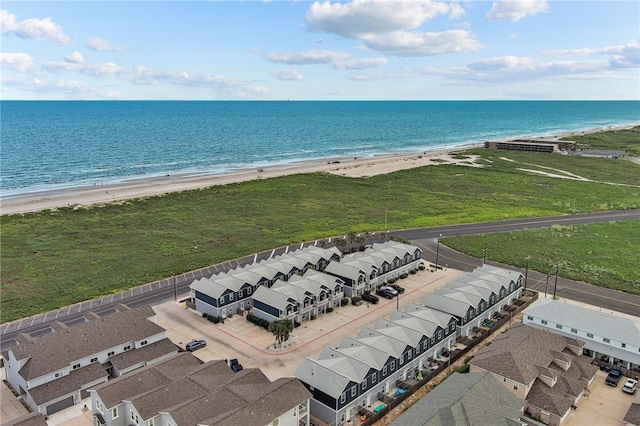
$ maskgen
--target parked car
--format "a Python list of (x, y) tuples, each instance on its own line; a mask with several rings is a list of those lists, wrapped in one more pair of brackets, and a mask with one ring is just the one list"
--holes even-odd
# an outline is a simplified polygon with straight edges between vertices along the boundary
[(239, 363), (237, 359), (231, 359), (227, 361), (227, 362), (231, 369), (236, 373), (243, 370), (243, 366)]
[(206, 341), (204, 340), (193, 340), (188, 343), (187, 342), (186, 347), (185, 346), (186, 351), (192, 352), (198, 349), (202, 348), (206, 346)]
[(618, 370), (613, 369), (615, 370), (611, 370), (605, 380), (606, 384), (610, 386), (616, 387), (618, 384), (619, 380), (621, 376), (621, 372)]
[(386, 298), (389, 299), (393, 299), (397, 293), (392, 289), (388, 287), (381, 287), (377, 290), (376, 294)]
[(622, 391), (629, 394), (635, 394), (638, 381), (634, 379), (628, 378), (625, 382), (622, 387)]
[(391, 284), (388, 286), (395, 290), (399, 293), (401, 294), (404, 293), (405, 289), (397, 284)]
[(370, 303), (375, 304), (379, 303), (379, 298), (375, 295), (368, 293), (366, 293), (362, 295), (361, 299), (365, 301)]

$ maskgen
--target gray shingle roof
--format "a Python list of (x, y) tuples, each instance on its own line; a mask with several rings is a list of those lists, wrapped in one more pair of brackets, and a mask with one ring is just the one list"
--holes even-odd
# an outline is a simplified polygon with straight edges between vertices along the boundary
[(29, 390), (29, 393), (37, 405), (41, 405), (53, 400), (70, 394), (80, 389), (89, 384), (108, 377), (106, 369), (100, 363), (93, 363), (93, 364), (74, 370), (69, 374), (55, 380), (36, 387)]
[[(531, 387), (526, 397), (527, 402), (531, 405), (563, 417), (577, 396), (587, 387), (588, 383), (596, 374), (598, 367), (591, 364), (589, 358), (575, 355), (568, 347), (581, 345), (579, 341), (544, 330), (517, 323), (505, 333), (495, 338), (491, 345), (481, 349), (469, 363), (483, 369)], [(539, 379), (540, 375), (557, 378), (552, 386)], [(566, 371), (557, 365), (555, 360), (568, 361), (570, 366)]]
[(454, 373), (437, 387), (432, 390), (424, 397), (409, 408), (396, 419), (389, 424), (393, 426), (441, 426), (489, 425), (493, 426), (517, 424), (522, 412), (524, 401), (514, 395), (494, 378), (490, 373), (472, 373), (466, 374)]
[(471, 364), (524, 384), (531, 384), (539, 374), (536, 366), (548, 367), (554, 359), (552, 351), (563, 351), (571, 343), (576, 344), (575, 340), (540, 329), (516, 323), (505, 333), (495, 338), (490, 346), (483, 347), (470, 362)]
[(382, 369), (389, 359), (389, 355), (382, 350), (366, 345), (355, 339), (350, 337), (345, 337), (338, 347), (337, 350), (347, 356), (357, 359), (378, 370), (382, 370)]
[(165, 338), (160, 341), (145, 345), (139, 348), (120, 353), (109, 358), (109, 360), (117, 369), (121, 371), (137, 364), (144, 362), (149, 362), (172, 353), (177, 353), (179, 349), (170, 339)]
[(449, 313), (443, 312), (439, 310), (430, 308), (419, 304), (411, 303), (405, 308), (405, 312), (420, 318), (434, 323), (445, 329), (453, 317), (453, 315)]
[(253, 300), (261, 302), (278, 309), (283, 312), (286, 311), (287, 307), (295, 303), (294, 299), (286, 294), (264, 286), (259, 286), (253, 295)]
[[(414, 348), (417, 347), (425, 335), (422, 333), (407, 327), (405, 327), (398, 323), (381, 318), (375, 323), (374, 329), (379, 332), (399, 340)], [(430, 335), (425, 337), (431, 337)]]
[(345, 375), (333, 369), (333, 364), (326, 365), (323, 361), (304, 358), (293, 375), (303, 382), (320, 390), (335, 399), (339, 398), (341, 394), (347, 387), (352, 380)]
[(630, 424), (640, 426), (640, 403), (633, 403), (629, 408), (626, 414), (625, 413), (624, 421)]
[(18, 360), (30, 358), (19, 373), (27, 380), (31, 380), (70, 366), (73, 362), (124, 344), (141, 340), (165, 332), (163, 328), (148, 319), (156, 315), (151, 307), (143, 307), (115, 313), (107, 316), (70, 327), (68, 329), (54, 332), (36, 339), (33, 343), (22, 344), (14, 346), (9, 349)]
[(342, 263), (334, 261), (330, 262), (325, 269), (325, 272), (329, 273), (334, 274), (339, 277), (344, 277), (356, 281), (363, 275), (367, 275), (367, 271), (355, 266)]
[(96, 391), (107, 407), (110, 408), (125, 400), (130, 401), (145, 421), (161, 412), (168, 413), (178, 425), (197, 425), (267, 424), (276, 418), (309, 398), (310, 394), (299, 381), (291, 378), (282, 379), (272, 382), (258, 369), (245, 369), (235, 374), (224, 361), (212, 361), (202, 364), (192, 353), (182, 353), (165, 362), (145, 368), (136, 373), (116, 379), (97, 388)]
[(122, 400), (129, 400), (144, 393), (156, 389), (161, 386), (167, 386), (175, 380), (185, 376), (191, 371), (201, 366), (203, 363), (190, 353), (180, 353), (166, 361), (161, 363), (148, 366), (128, 375), (122, 376), (107, 383), (96, 387), (95, 390), (105, 405), (108, 409), (120, 404)]
[(433, 293), (424, 296), (420, 299), (420, 303), (427, 307), (439, 310), (443, 312), (455, 315), (459, 317), (465, 317), (469, 308), (476, 308), (468, 302), (454, 298), (449, 295), (445, 295)]

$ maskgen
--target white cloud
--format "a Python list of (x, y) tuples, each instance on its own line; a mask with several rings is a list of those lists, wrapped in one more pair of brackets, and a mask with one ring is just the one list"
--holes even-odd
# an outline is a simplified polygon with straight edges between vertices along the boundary
[(69, 63), (77, 64), (81, 64), (84, 63), (84, 58), (80, 52), (76, 51), (74, 51), (66, 57), (65, 56), (65, 61)]
[(212, 90), (216, 92), (214, 97), (225, 98), (249, 98), (263, 95), (268, 92), (264, 87), (252, 85), (246, 82), (227, 77), (209, 74), (192, 75), (183, 71), (169, 71), (154, 69), (143, 66), (123, 67), (114, 63), (100, 63), (96, 64), (82, 63), (74, 63), (66, 62), (48, 62), (44, 64), (44, 68), (51, 73), (68, 72), (94, 77), (110, 77), (118, 78), (138, 86), (168, 84), (203, 88)]
[(603, 74), (610, 70), (607, 61), (598, 60), (580, 61), (541, 61), (528, 57), (505, 56), (503, 57), (489, 58), (473, 62), (466, 66), (447, 69), (430, 68), (422, 70), (422, 73), (442, 76), (455, 80), (471, 81), (481, 84), (493, 84), (497, 83), (504, 84), (529, 80), (542, 80), (552, 78), (570, 76), (573, 80), (579, 76), (591, 79), (601, 78)]
[(42, 19), (34, 18), (27, 19), (20, 22), (16, 21), (16, 15), (8, 13), (8, 10), (0, 10), (0, 30), (2, 34), (13, 34), (19, 37), (36, 41), (49, 40), (62, 44), (66, 44), (70, 43), (70, 38), (64, 34), (61, 27), (53, 22), (51, 18), (47, 17)]
[(629, 68), (640, 67), (640, 42), (636, 40), (624, 45), (608, 46), (601, 48), (590, 48), (574, 49), (558, 50), (543, 52), (542, 55), (551, 56), (609, 56), (609, 63), (612, 68)]
[(36, 67), (31, 56), (25, 53), (0, 53), (0, 64), (4, 67), (17, 71), (21, 72), (26, 73), (35, 69)]
[(333, 33), (348, 38), (362, 41), (367, 48), (398, 56), (424, 56), (478, 50), (483, 46), (467, 31), (426, 32), (418, 30), (423, 24), (439, 15), (448, 14), (450, 18), (458, 18), (466, 13), (460, 4), (432, 1), (353, 0), (347, 3), (316, 2), (311, 5), (306, 14), (307, 22), (311, 30)]
[(433, 33), (427, 32), (421, 33), (401, 32), (397, 32), (381, 36), (372, 37), (364, 42), (371, 48), (389, 54), (399, 56), (427, 56), (478, 50), (483, 47), (478, 41), (474, 39), (468, 31), (460, 30), (451, 30), (446, 32)]
[(547, 12), (549, 8), (548, 2), (545, 0), (500, 0), (494, 2), (491, 9), (487, 13), (485, 17), (490, 20), (505, 20), (518, 21), (528, 16), (533, 16), (542, 13)]
[[(424, 1), (356, 0), (346, 3), (332, 3), (328, 1), (322, 2), (316, 1), (309, 8), (306, 15), (307, 22), (312, 30), (332, 33), (353, 39), (359, 39), (364, 36), (417, 28), (424, 22), (431, 19), (440, 14), (445, 14), (451, 11), (451, 7), (447, 3), (428, 0)], [(455, 5), (455, 13), (459, 14), (460, 5)]]
[(375, 58), (351, 59), (352, 53), (345, 52), (322, 50), (311, 50), (309, 51), (290, 53), (267, 53), (265, 56), (269, 61), (277, 63), (282, 63), (290, 65), (310, 65), (325, 64), (337, 69), (360, 70), (380, 67), (388, 63), (387, 58)]
[(297, 70), (293, 68), (288, 69), (280, 70), (274, 70), (269, 72), (279, 80), (288, 81), (300, 81), (304, 79), (303, 75)]
[(108, 40), (95, 36), (89, 39), (87, 46), (91, 49), (97, 51), (118, 51), (122, 50), (121, 47), (115, 46), (111, 44)]
[(328, 64), (333, 64), (348, 58), (352, 55), (347, 52), (343, 52), (323, 50), (312, 50), (308, 51), (295, 53), (268, 53), (264, 56), (271, 62), (282, 63), (292, 65)]
[(385, 58), (364, 58), (366, 59), (349, 60), (342, 62), (337, 63), (333, 66), (340, 69), (357, 70), (362, 70), (376, 68), (380, 67), (387, 64), (388, 60)]

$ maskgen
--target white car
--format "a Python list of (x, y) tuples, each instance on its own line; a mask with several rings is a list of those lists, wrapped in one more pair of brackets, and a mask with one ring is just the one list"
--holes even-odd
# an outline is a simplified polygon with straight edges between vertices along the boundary
[(636, 388), (638, 381), (634, 379), (628, 378), (625, 382), (622, 387), (622, 391), (629, 394), (633, 394), (636, 392)]

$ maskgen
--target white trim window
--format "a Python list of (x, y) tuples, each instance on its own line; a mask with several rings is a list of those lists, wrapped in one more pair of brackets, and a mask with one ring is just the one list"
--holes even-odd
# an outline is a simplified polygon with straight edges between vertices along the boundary
[(111, 411), (111, 415), (112, 419), (115, 419), (119, 417), (119, 413), (117, 405), (116, 407), (113, 407)]

